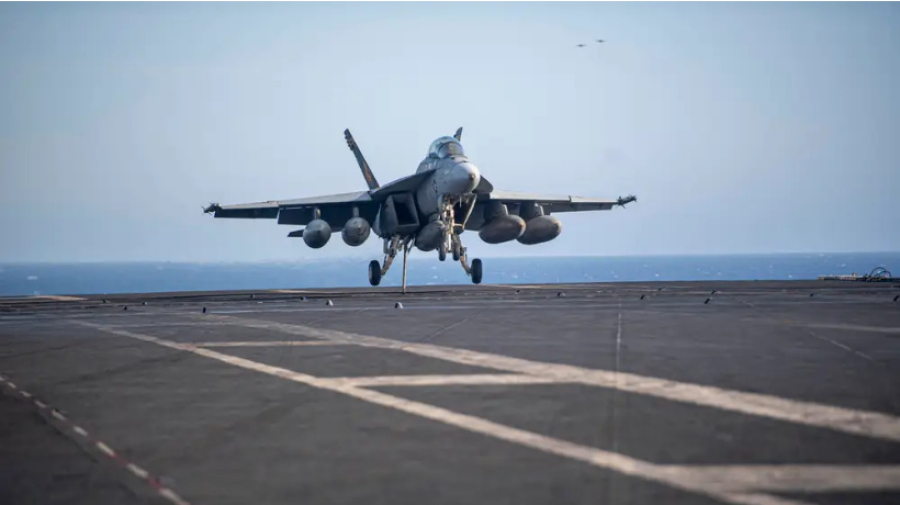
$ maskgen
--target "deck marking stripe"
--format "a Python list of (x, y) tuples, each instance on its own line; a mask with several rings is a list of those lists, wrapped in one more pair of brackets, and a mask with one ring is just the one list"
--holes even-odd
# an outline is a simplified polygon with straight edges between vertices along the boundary
[(84, 437), (88, 437), (88, 432), (79, 426), (78, 427), (77, 425), (73, 427), (73, 431), (79, 435), (83, 436)]
[(618, 437), (616, 408), (618, 397), (617, 393), (620, 391), (620, 352), (622, 332), (622, 303), (620, 298), (617, 320), (616, 345), (615, 350), (615, 388), (613, 389), (611, 403), (611, 428), (612, 448), (613, 452), (618, 451)]
[(36, 400), (35, 398), (34, 403), (35, 405), (42, 409), (46, 409), (47, 407), (47, 405), (39, 400)]
[(132, 473), (138, 477), (145, 479), (149, 478), (149, 473), (136, 465), (132, 463), (127, 463), (127, 467)]
[(57, 411), (55, 410), (54, 409), (51, 413), (52, 416), (57, 419), (61, 421), (66, 421), (66, 420), (65, 416), (64, 416)]
[(319, 379), (330, 382), (337, 386), (344, 385), (356, 387), (406, 386), (474, 385), (506, 385), (529, 384), (546, 384), (559, 383), (554, 379), (534, 376), (515, 374), (450, 374), (446, 375), (411, 375), (360, 377), (343, 377)]
[(111, 457), (115, 457), (115, 453), (109, 446), (104, 443), (100, 441), (96, 441), (95, 444), (98, 449), (104, 453)]
[(192, 342), (187, 345), (198, 347), (261, 347), (294, 346), (318, 346), (341, 345), (346, 345), (343, 343), (319, 340), (307, 341), (289, 340), (283, 341), (246, 341), (230, 342), (226, 341), (218, 342)]
[[(400, 350), (414, 354), (457, 363), (529, 375), (552, 378), (562, 382), (574, 382), (609, 388), (676, 401), (769, 418), (893, 441), (900, 441), (900, 418), (884, 413), (852, 409), (761, 394), (695, 384), (629, 373), (534, 361), (487, 353), (430, 344), (412, 343), (318, 328), (227, 316), (212, 316), (232, 320), (238, 326), (279, 331), (286, 333), (377, 348)], [(82, 324), (94, 325), (94, 323), (78, 322)]]
[(748, 493), (732, 493), (727, 495), (732, 503), (739, 503), (743, 505), (814, 505), (814, 503), (779, 497), (766, 494)]
[(29, 392), (22, 390), (21, 389), (20, 393), (22, 396), (29, 399), (33, 397), (32, 396)]
[[(767, 496), (751, 493), (765, 490), (765, 486), (759, 484), (755, 467), (740, 467), (737, 473), (740, 477), (736, 483), (721, 479), (733, 474), (719, 474), (701, 469), (696, 472), (692, 466), (659, 465), (620, 454), (582, 445), (503, 425), (492, 421), (368, 389), (364, 389), (207, 349), (193, 347), (159, 338), (92, 323), (80, 322), (98, 330), (196, 354), (242, 368), (256, 371), (322, 389), (338, 392), (357, 399), (495, 438), (626, 474), (736, 504), (767, 505), (763, 500)], [(825, 475), (836, 480), (822, 482), (815, 480), (821, 476), (814, 472), (805, 476), (810, 479), (798, 482), (795, 490), (807, 490), (822, 486), (834, 486), (836, 482), (843, 482), (846, 488), (854, 489), (857, 485), (853, 479), (863, 473), (867, 484), (875, 484), (880, 489), (900, 490), (900, 465), (878, 465), (876, 475), (869, 475), (846, 466)]]
[(85, 301), (85, 298), (71, 296), (49, 295), (36, 295), (28, 298), (31, 299), (40, 300), (67, 301)]
[(882, 490), (887, 486), (895, 489), (900, 488), (900, 465), (882, 465), (860, 464), (851, 465), (786, 464), (782, 465), (728, 465), (718, 466), (696, 465), (686, 465), (680, 470), (704, 481), (717, 482), (719, 490), (739, 492), (754, 488), (774, 492), (789, 492), (799, 490), (814, 492), (835, 492), (851, 490), (860, 492)]
[(798, 322), (788, 322), (793, 326), (807, 327), (812, 328), (856, 331), (873, 332), (895, 334), (900, 333), (900, 327), (867, 326), (861, 325), (838, 324), (820, 323), (807, 323), (796, 321)]
[(873, 358), (861, 352), (855, 350), (839, 342), (820, 335), (810, 330), (806, 330), (807, 333), (815, 338), (822, 340), (831, 344), (848, 352), (852, 353), (865, 359), (871, 361), (875, 361)]
[(18, 389), (16, 384), (10, 381), (6, 381), (8, 386), (12, 389)]
[(189, 503), (185, 501), (175, 493), (171, 490), (167, 488), (160, 488), (159, 491), (160, 495), (161, 495), (177, 505), (189, 505)]

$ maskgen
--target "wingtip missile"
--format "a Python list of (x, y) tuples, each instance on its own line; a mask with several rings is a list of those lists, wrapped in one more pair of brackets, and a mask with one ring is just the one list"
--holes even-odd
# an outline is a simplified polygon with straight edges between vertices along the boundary
[(217, 211), (221, 210), (221, 208), (220, 204), (216, 203), (211, 203), (207, 206), (203, 208), (203, 212), (208, 214), (209, 213), (217, 212)]
[(621, 206), (623, 207), (629, 203), (637, 201), (637, 197), (633, 195), (629, 195), (626, 197), (619, 197), (617, 200), (616, 205)]
[(345, 139), (349, 148), (353, 149), (355, 142), (349, 129), (345, 129), (343, 133), (344, 133)]

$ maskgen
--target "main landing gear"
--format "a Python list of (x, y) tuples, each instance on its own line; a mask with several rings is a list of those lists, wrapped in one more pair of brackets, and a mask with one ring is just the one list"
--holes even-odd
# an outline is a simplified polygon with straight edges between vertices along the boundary
[[(448, 253), (452, 255), (453, 261), (459, 261), (464, 270), (474, 284), (480, 284), (482, 280), (483, 269), (481, 259), (472, 259), (471, 267), (469, 264), (466, 249), (461, 242), (460, 235), (464, 229), (464, 223), (456, 223), (455, 220), (453, 204), (450, 200), (442, 199), (440, 218), (444, 230), (441, 242), (438, 248), (438, 256), (440, 261), (445, 261)], [(382, 277), (386, 274), (398, 252), (403, 252), (403, 280), (402, 285), (403, 293), (406, 293), (407, 263), (407, 258), (415, 240), (414, 236), (401, 237), (394, 236), (384, 239), (384, 252), (385, 256), (382, 265), (376, 260), (372, 260), (369, 265), (369, 281), (372, 286), (379, 286)], [(473, 199), (464, 215), (466, 219), (470, 213), (474, 204)]]
[(384, 252), (385, 256), (382, 267), (377, 260), (372, 260), (369, 265), (369, 280), (371, 285), (375, 286), (379, 285), (383, 275), (387, 273), (397, 253), (402, 250), (403, 254), (403, 294), (406, 290), (407, 258), (413, 243), (414, 237), (410, 236), (403, 238), (399, 236), (392, 236), (394, 237), (384, 239)]
[[(385, 239), (385, 257), (382, 265), (376, 260), (370, 261), (368, 269), (369, 281), (372, 286), (378, 286), (389, 269), (398, 252), (403, 251), (403, 271), (402, 292), (406, 294), (407, 264), (407, 259), (414, 242), (414, 237), (408, 237), (402, 240), (398, 235), (390, 239)], [(482, 280), (482, 261), (476, 258), (472, 260), (471, 266), (469, 266), (465, 247), (463, 247), (458, 234), (450, 233), (444, 238), (452, 244), (448, 247), (445, 242), (439, 249), (439, 258), (445, 259), (447, 250), (451, 250), (454, 261), (459, 261), (466, 274), (470, 276), (473, 283), (480, 284)]]

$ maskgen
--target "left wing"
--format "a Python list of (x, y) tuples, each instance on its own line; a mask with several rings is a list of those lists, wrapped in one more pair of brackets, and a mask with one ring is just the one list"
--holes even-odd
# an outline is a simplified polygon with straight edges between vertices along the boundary
[(550, 212), (570, 212), (589, 211), (610, 210), (615, 206), (623, 206), (633, 201), (637, 201), (635, 196), (615, 199), (591, 198), (567, 195), (557, 195), (506, 191), (496, 190), (478, 197), (478, 202), (497, 201), (506, 204), (534, 203), (539, 205), (549, 207)]

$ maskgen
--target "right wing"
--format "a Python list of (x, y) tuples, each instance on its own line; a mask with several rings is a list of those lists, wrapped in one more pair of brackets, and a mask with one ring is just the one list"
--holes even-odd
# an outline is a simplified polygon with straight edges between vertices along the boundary
[(356, 192), (296, 199), (271, 201), (223, 206), (216, 204), (212, 204), (203, 210), (207, 213), (214, 213), (214, 218), (277, 219), (278, 224), (305, 225), (315, 219), (314, 212), (317, 207), (320, 212), (320, 217), (324, 220), (335, 230), (341, 230), (346, 222), (353, 216), (353, 207), (357, 208), (360, 216), (371, 222), (375, 220), (379, 204), (373, 199), (368, 191)]
[(277, 219), (278, 224), (306, 225), (315, 218), (314, 213), (316, 208), (320, 210), (321, 219), (325, 220), (333, 230), (339, 231), (352, 216), (354, 207), (358, 209), (359, 215), (371, 223), (375, 221), (379, 206), (388, 196), (400, 193), (414, 192), (433, 171), (425, 171), (393, 181), (374, 190), (312, 197), (289, 200), (281, 200), (223, 206), (216, 204), (212, 204), (203, 210), (207, 213), (214, 213), (215, 218)]

